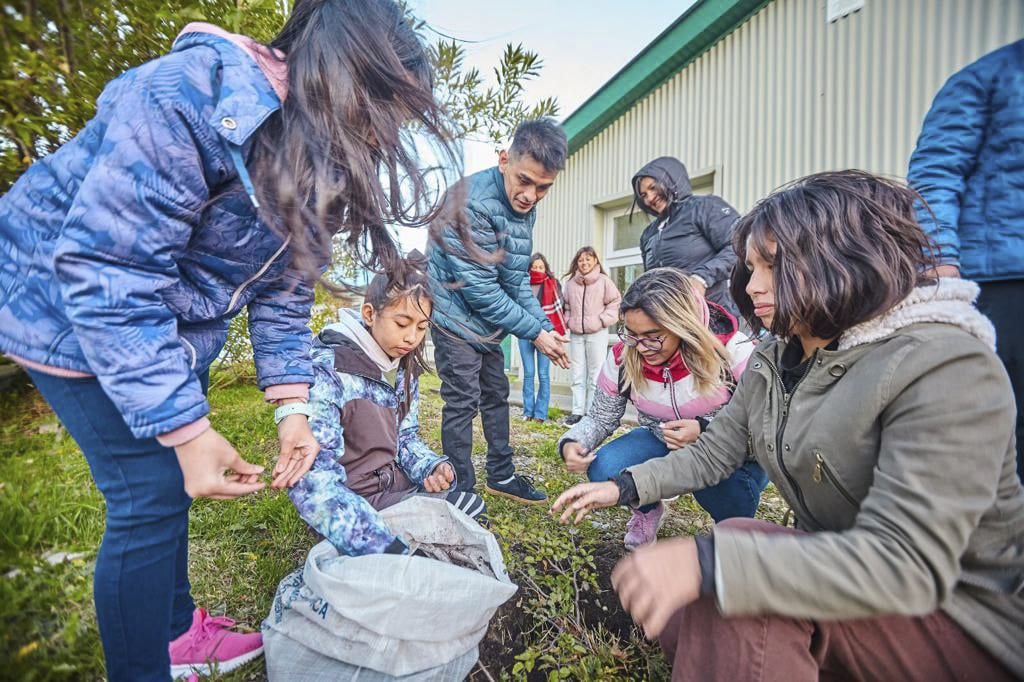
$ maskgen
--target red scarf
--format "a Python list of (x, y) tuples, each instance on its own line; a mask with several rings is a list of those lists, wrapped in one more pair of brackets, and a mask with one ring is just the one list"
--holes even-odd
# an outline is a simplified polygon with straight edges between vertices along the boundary
[(562, 312), (562, 303), (557, 294), (557, 281), (546, 273), (530, 270), (530, 285), (540, 287), (538, 298), (545, 313), (553, 325), (556, 332), (562, 335), (566, 334)]

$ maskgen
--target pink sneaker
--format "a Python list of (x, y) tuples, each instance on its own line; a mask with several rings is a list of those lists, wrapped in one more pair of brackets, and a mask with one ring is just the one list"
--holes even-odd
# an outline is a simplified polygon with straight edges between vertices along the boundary
[(234, 620), (224, 617), (209, 617), (205, 610), (196, 607), (191, 628), (169, 644), (172, 678), (177, 679), (189, 676), (208, 675), (228, 672), (260, 656), (263, 651), (262, 637), (260, 633), (238, 633), (230, 630), (235, 624)]
[(634, 510), (633, 514), (626, 526), (627, 530), (624, 540), (624, 545), (627, 549), (632, 550), (644, 545), (656, 542), (658, 531), (663, 523), (665, 508), (664, 504), (659, 502), (656, 507), (647, 513), (643, 513), (638, 510)]

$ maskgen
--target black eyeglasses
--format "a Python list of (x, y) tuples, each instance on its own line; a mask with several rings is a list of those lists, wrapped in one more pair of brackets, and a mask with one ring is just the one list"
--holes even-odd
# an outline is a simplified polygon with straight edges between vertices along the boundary
[(657, 337), (640, 337), (629, 334), (625, 330), (620, 328), (617, 333), (620, 340), (628, 347), (635, 347), (639, 346), (648, 351), (656, 352), (662, 349), (664, 342), (667, 337), (667, 334)]

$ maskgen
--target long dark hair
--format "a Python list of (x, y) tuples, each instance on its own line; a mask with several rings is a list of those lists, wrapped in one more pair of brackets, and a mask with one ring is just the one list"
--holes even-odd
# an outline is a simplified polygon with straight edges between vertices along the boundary
[[(426, 259), (419, 251), (413, 250), (404, 258), (400, 258), (394, 262), (388, 272), (377, 274), (368, 284), (363, 301), (371, 305), (378, 315), (385, 309), (405, 298), (412, 298), (420, 310), (429, 320), (430, 316), (424, 308), (425, 304), (433, 305), (434, 300), (430, 290)], [(415, 349), (401, 358), (399, 364), (405, 377), (403, 400), (399, 410), (400, 420), (407, 414), (412, 398), (411, 387), (414, 379), (429, 368), (425, 358), (424, 349), (425, 343), (421, 342)]]
[(546, 276), (554, 278), (555, 276), (546, 257), (540, 252), (535, 252), (530, 259), (530, 267), (532, 268), (533, 263), (539, 259), (544, 265)]
[[(677, 192), (670, 192), (664, 182), (652, 176), (638, 176), (634, 179), (633, 186), (634, 197), (630, 212), (630, 220), (631, 220), (637, 206), (645, 213), (652, 216), (657, 219), (663, 218), (669, 214), (673, 206), (681, 201), (684, 197), (679, 197)], [(642, 181), (645, 177), (650, 178), (652, 190), (663, 198), (666, 202), (666, 207), (662, 213), (658, 214), (641, 198), (640, 185)]]
[[(854, 326), (882, 314), (904, 299), (914, 288), (934, 278), (930, 271), (937, 265), (934, 246), (917, 222), (913, 205), (922, 198), (905, 185), (855, 169), (814, 174), (791, 183), (762, 200), (736, 224), (733, 245), (738, 257), (731, 276), (731, 293), (745, 319), (755, 332), (764, 328), (745, 289), (751, 278), (745, 264), (748, 246), (773, 265), (775, 310), (770, 331), (778, 336), (787, 338), (802, 324), (814, 338), (832, 339)], [(776, 244), (774, 257), (770, 255), (769, 240)]]
[(581, 256), (585, 254), (591, 255), (595, 260), (599, 271), (603, 274), (605, 273), (599, 257), (595, 249), (591, 246), (583, 246), (576, 253), (565, 276), (566, 278), (571, 279), (578, 273), (578, 261)]
[[(443, 188), (439, 184), (441, 168), (461, 169), (452, 147), (447, 117), (433, 94), (433, 74), (426, 48), (401, 7), (391, 0), (296, 0), (290, 18), (269, 46), (284, 53), (288, 74), (288, 94), (280, 109), (261, 126), (255, 137), (253, 173), (264, 221), (289, 238), (293, 265), (309, 273), (317, 272), (331, 254), (334, 236), (343, 239), (358, 263), (375, 272), (390, 271), (401, 256), (385, 224), (422, 227), (437, 217)], [(422, 169), (413, 135), (433, 145), (437, 166), (429, 170)]]

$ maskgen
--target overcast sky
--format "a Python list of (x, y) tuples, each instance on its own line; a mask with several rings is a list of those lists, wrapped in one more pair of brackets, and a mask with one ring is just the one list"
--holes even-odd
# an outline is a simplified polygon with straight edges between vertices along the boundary
[[(550, 96), (557, 97), (560, 106), (559, 119), (563, 120), (605, 83), (686, 10), (696, 0), (647, 0), (643, 2), (627, 2), (620, 0), (519, 0), (515, 2), (481, 2), (477, 0), (410, 0), (413, 10), (434, 29), (446, 35), (466, 41), (467, 65), (479, 68), (483, 76), (493, 83), (493, 71), (508, 43), (520, 43), (539, 54), (544, 64), (539, 76), (526, 86), (526, 102), (530, 104)], [(485, 143), (466, 145), (464, 171), (468, 174), (496, 164), (493, 146)], [(402, 239), (404, 246), (422, 248), (425, 238), (421, 231), (403, 231)], [(429, 38), (436, 39), (437, 35), (427, 32)]]

